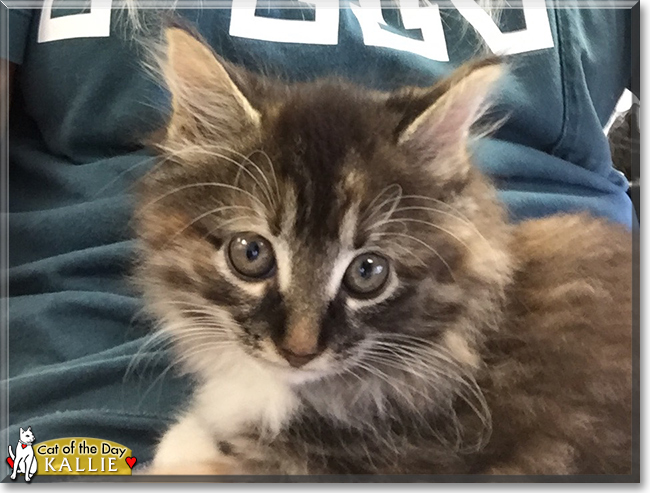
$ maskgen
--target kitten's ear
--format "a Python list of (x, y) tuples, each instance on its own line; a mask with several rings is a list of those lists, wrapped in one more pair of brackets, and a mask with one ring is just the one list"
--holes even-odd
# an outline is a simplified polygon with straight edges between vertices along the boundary
[(470, 167), (467, 152), (467, 146), (470, 135), (470, 129), (489, 107), (488, 98), (496, 83), (504, 73), (504, 67), (499, 59), (488, 59), (464, 65), (448, 78), (435, 86), (419, 101), (419, 105), (428, 104), (417, 116), (411, 115), (410, 121), (399, 130), (398, 142), (415, 153), (419, 160), (426, 165), (431, 164), (433, 173), (442, 180), (465, 176)]
[(161, 63), (162, 71), (172, 95), (173, 113), (164, 139), (164, 146), (173, 150), (195, 145), (214, 144), (230, 148), (259, 128), (261, 115), (251, 104), (234, 82), (224, 66), (208, 46), (190, 33), (180, 27), (170, 27), (165, 30), (166, 46), (166, 57)]
[(23, 434), (24, 432), (23, 428), (21, 426), (20, 431), (20, 433)]

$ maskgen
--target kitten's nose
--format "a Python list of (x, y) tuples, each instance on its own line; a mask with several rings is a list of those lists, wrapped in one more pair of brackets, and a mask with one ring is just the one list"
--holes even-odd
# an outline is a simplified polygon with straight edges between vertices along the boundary
[(319, 348), (319, 337), (320, 333), (318, 320), (314, 320), (314, 317), (304, 315), (294, 316), (287, 325), (285, 333), (280, 341), (276, 341), (276, 346), (280, 355), (286, 359), (292, 367), (298, 368), (305, 365), (322, 353), (323, 348)]
[(311, 353), (297, 353), (285, 348), (279, 347), (278, 349), (280, 353), (289, 363), (292, 367), (297, 368), (302, 367), (313, 359), (320, 354), (319, 352)]

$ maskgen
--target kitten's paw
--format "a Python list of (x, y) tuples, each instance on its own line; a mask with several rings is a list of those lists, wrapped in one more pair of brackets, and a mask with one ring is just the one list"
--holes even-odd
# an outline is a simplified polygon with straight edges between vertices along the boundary
[(234, 464), (230, 464), (231, 458), (227, 457), (218, 449), (214, 440), (207, 439), (195, 441), (187, 438), (205, 436), (204, 426), (191, 414), (186, 416), (170, 428), (164, 436), (159, 445), (152, 463), (143, 474), (152, 475), (214, 475), (239, 474), (235, 470)]

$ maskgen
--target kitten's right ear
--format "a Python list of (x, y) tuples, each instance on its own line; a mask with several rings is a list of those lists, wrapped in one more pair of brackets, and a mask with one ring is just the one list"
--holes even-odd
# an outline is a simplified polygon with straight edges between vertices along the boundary
[(194, 146), (215, 145), (231, 148), (259, 129), (261, 117), (259, 112), (255, 109), (237, 86), (211, 49), (207, 45), (185, 30), (178, 27), (170, 27), (165, 30), (166, 46), (166, 56), (160, 63), (165, 80), (172, 95), (172, 114), (161, 146), (171, 152), (181, 152)]
[(23, 428), (21, 426), (20, 431), (20, 433), (23, 434), (24, 432)]

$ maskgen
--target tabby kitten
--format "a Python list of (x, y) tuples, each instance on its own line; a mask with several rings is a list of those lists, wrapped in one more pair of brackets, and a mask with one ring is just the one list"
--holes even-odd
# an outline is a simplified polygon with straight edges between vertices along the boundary
[(150, 309), (161, 322), (158, 337), (171, 337), (179, 364), (198, 381), (194, 400), (161, 440), (150, 472), (189, 474), (337, 474), (441, 473), (524, 474), (631, 473), (631, 236), (623, 228), (583, 215), (567, 215), (510, 225), (491, 185), (471, 164), (467, 143), (504, 68), (498, 60), (473, 61), (433, 88), (384, 93), (369, 91), (338, 80), (286, 85), (246, 73), (219, 60), (204, 43), (181, 28), (169, 28), (161, 72), (173, 96), (173, 114), (159, 147), (164, 158), (143, 182), (136, 219), (141, 250), (138, 277)]

